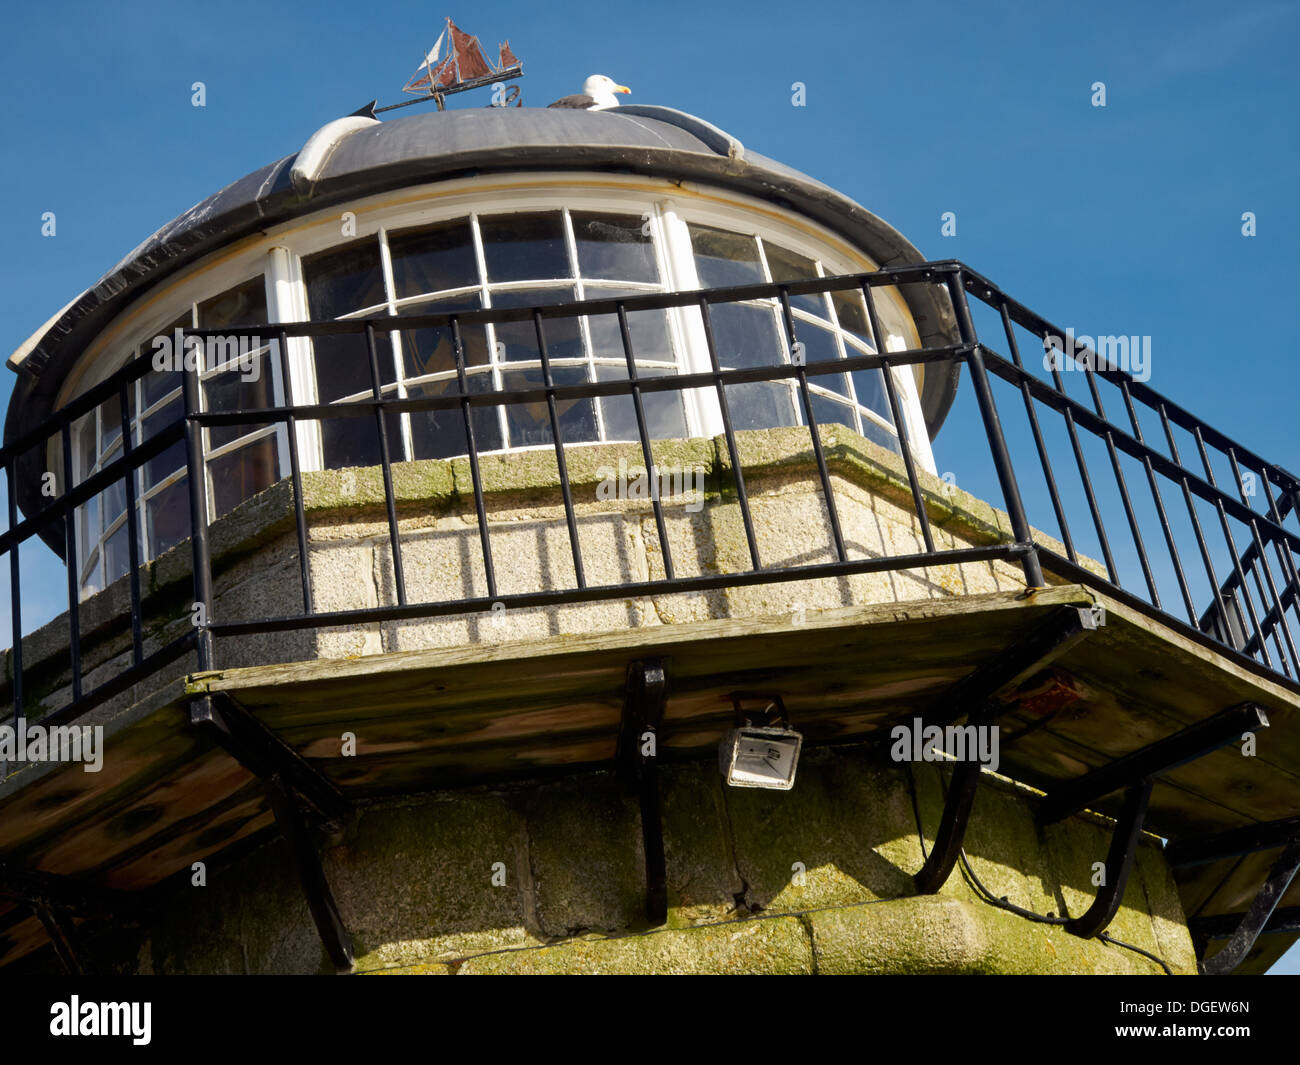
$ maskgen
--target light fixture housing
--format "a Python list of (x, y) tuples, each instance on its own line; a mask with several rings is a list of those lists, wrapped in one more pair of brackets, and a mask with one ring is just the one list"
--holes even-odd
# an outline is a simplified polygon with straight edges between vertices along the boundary
[(726, 783), (733, 787), (790, 791), (794, 784), (802, 742), (802, 735), (789, 727), (781, 697), (764, 696), (768, 707), (758, 714), (741, 709), (743, 693), (734, 693), (732, 699), (736, 710), (737, 726), (726, 733), (719, 746), (719, 766)]

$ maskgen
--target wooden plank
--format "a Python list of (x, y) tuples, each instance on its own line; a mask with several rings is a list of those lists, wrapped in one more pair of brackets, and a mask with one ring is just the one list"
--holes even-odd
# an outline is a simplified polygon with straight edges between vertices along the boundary
[[(732, 722), (731, 690), (777, 691), (809, 743), (828, 742), (871, 733), (884, 723), (935, 698), (983, 661), (1020, 639), (1060, 605), (1088, 603), (1077, 590), (1053, 591), (1034, 598), (1015, 593), (811, 613), (805, 625), (793, 625), (789, 615), (763, 620), (740, 619), (525, 644), (408, 653), (374, 660), (375, 674), (365, 672), (366, 660), (231, 670), (198, 678), (207, 688), (232, 696), (341, 786), (362, 795), (517, 776), (525, 771), (610, 762), (620, 717), (627, 664), (633, 657), (670, 657), (671, 687), (661, 734), (667, 749), (701, 751), (715, 745)], [(344, 731), (357, 737), (356, 757), (340, 756)]]

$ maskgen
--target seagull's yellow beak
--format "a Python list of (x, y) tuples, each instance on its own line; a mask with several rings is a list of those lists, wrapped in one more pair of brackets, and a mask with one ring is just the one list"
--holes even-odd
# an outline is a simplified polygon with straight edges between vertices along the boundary
[(631, 90), (627, 87), (622, 85), (616, 85), (614, 89), (614, 93), (630, 94)]

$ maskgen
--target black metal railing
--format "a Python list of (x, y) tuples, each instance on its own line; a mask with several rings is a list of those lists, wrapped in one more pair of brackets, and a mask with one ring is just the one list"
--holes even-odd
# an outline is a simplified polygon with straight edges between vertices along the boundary
[[(1300, 618), (1299, 534), (1295, 529), (1300, 481), (1238, 444), (1086, 347), (1037, 363), (1022, 357), (1022, 337), (1037, 351), (1064, 333), (960, 262), (947, 261), (851, 276), (519, 308), (190, 331), (196, 337), (274, 334), (284, 394), (293, 395), (290, 337), (363, 336), (372, 389), (366, 400), (222, 411), (203, 409), (197, 368), (183, 372), (184, 416), (147, 440), (131, 441), (130, 386), (152, 368), (151, 355), (142, 355), (0, 452), (8, 487), (9, 528), (0, 538), (0, 552), (8, 553), (13, 634), (11, 697), (15, 714), (24, 714), (22, 550), (36, 536), (63, 547), (67, 567), (68, 641), (72, 681), (69, 700), (48, 714), (51, 721), (68, 720), (193, 652), (200, 670), (214, 668), (219, 640), (240, 635), (484, 613), (498, 603), (513, 609), (998, 560), (1017, 563), (1031, 587), (1044, 584), (1044, 571), (1102, 589), (1125, 602), (1158, 610), (1176, 627), (1293, 682), (1300, 673), (1294, 626)], [(748, 570), (690, 576), (677, 574), (661, 500), (651, 499), (664, 576), (643, 582), (593, 586), (583, 563), (559, 409), (567, 400), (630, 397), (646, 470), (656, 467), (644, 402), (651, 395), (697, 389), (715, 392), (749, 559)], [(285, 426), (303, 609), (272, 617), (226, 620), (215, 613), (203, 428), (256, 424)], [(296, 423), (337, 418), (371, 419), (377, 435), (393, 571), (392, 604), (334, 611), (315, 610)], [(393, 413), (459, 410), (472, 486), (486, 595), (431, 602), (413, 601), (406, 585), (386, 421)], [(505, 594), (498, 584), (472, 412), (516, 403), (546, 405), (575, 576), (571, 586)], [(820, 376), (880, 368), (923, 550), (882, 557), (851, 551), (845, 540), (810, 387)], [(809, 438), (829, 531), (830, 561), (778, 566), (763, 563), (748, 496), (727, 390), (744, 384), (791, 381)], [(960, 455), (963, 483), (978, 495), (997, 491), (1012, 528), (1009, 540), (986, 546), (938, 548), (924, 487), (891, 368), (922, 366), (964, 365), (970, 388), (961, 391), (938, 449)], [(135, 472), (179, 441), (185, 442), (195, 625), (184, 634), (145, 653)], [(87, 691), (83, 685), (75, 511), (117, 481), (125, 481), (129, 530), (130, 666)], [(791, 297), (833, 292), (861, 292), (872, 338), (882, 337), (876, 289), (928, 285), (953, 309), (955, 326), (947, 344), (821, 361), (793, 361), (800, 321), (791, 310)], [(471, 326), (530, 321), (541, 365), (542, 388), (470, 392), (462, 332)], [(378, 358), (380, 334), (426, 328), (450, 331), (458, 388), (436, 396), (384, 396)], [(545, 337), (548, 321), (593, 315), (617, 317), (627, 378), (555, 385)], [(698, 315), (711, 366), (706, 373), (640, 376), (627, 315), (667, 307)], [(717, 306), (762, 299), (779, 311), (787, 352), (770, 365), (723, 369), (712, 319)], [(122, 411), (124, 448), (121, 457), (74, 485), (71, 431), (79, 419), (116, 395)], [(18, 469), (36, 451), (43, 469), (54, 444), (62, 449), (62, 482), (52, 499), (31, 491), (32, 513), (18, 518)], [(1102, 385), (1124, 406), (1124, 423), (1108, 419)], [(1179, 433), (1195, 448), (1200, 468), (1183, 464)], [(988, 318), (995, 341), (979, 340), (976, 317)]]

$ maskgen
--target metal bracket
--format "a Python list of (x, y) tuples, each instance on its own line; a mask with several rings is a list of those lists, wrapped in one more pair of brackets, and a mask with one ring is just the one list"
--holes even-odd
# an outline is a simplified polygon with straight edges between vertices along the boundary
[[(1064, 654), (1098, 627), (1096, 617), (1089, 608), (1062, 607), (1053, 612), (1031, 634), (956, 683), (920, 717), (924, 725), (951, 724), (965, 717), (970, 725), (994, 727), (1004, 707), (997, 696), (1020, 683)], [(919, 894), (936, 894), (948, 879), (960, 855), (979, 780), (981, 764), (969, 758), (957, 763), (946, 796), (944, 810), (934, 845), (913, 882)]]
[(632, 663), (628, 670), (621, 728), (616, 755), (620, 773), (625, 785), (639, 794), (646, 877), (646, 915), (652, 925), (662, 925), (667, 919), (666, 865), (657, 770), (658, 760), (657, 731), (662, 722), (667, 692), (667, 673), (665, 660), (652, 659)]
[(68, 975), (88, 975), (93, 969), (75, 926), (73, 916), (119, 919), (140, 909), (138, 899), (125, 892), (94, 887), (63, 876), (17, 868), (0, 861), (0, 895), (30, 909), (43, 924), (60, 964)]
[(333, 963), (342, 970), (351, 968), (354, 958), (351, 938), (344, 925), (322, 867), (315, 837), (303, 812), (303, 807), (328, 831), (337, 831), (352, 806), (330, 781), (254, 717), (230, 700), (222, 700), (220, 706), (212, 695), (195, 698), (191, 704), (191, 723), (226, 749), (242, 765), (264, 782), (278, 829), (291, 848), (299, 879), (320, 937)]
[(1122, 808), (1113, 833), (1105, 864), (1104, 880), (1093, 902), (1084, 914), (1067, 922), (1064, 926), (1066, 931), (1082, 938), (1090, 938), (1105, 930), (1119, 909), (1136, 856), (1136, 852), (1153, 785), (1153, 778), (1147, 777), (1126, 791)]
[(1224, 975), (1230, 973), (1243, 961), (1270, 920), (1278, 904), (1300, 869), (1300, 837), (1288, 845), (1279, 858), (1228, 942), (1221, 950), (1201, 964), (1201, 973), (1209, 975)]
[(1201, 837), (1182, 838), (1170, 841), (1164, 852), (1167, 863), (1174, 868), (1185, 868), (1212, 863), (1224, 859), (1240, 857), (1285, 846), (1300, 835), (1300, 817), (1290, 817), (1281, 820), (1244, 826)]
[[(1216, 939), (1230, 939), (1247, 916), (1247, 913), (1227, 913), (1194, 918), (1188, 922), (1194, 940), (1206, 941)], [(1300, 933), (1300, 907), (1276, 908), (1258, 935), (1282, 934), (1295, 935)]]
[(1268, 719), (1260, 707), (1247, 703), (1222, 711), (1175, 734), (1145, 746), (1049, 791), (1039, 806), (1038, 824), (1050, 824), (1085, 809), (1098, 799), (1122, 788), (1126, 791), (1105, 862), (1105, 879), (1088, 911), (1063, 925), (1068, 932), (1087, 939), (1102, 933), (1118, 911), (1133, 864), (1155, 777), (1165, 772), (1216, 751), (1244, 734), (1268, 726)]
[(250, 772), (264, 780), (278, 773), (285, 785), (310, 807), (320, 821), (327, 824), (344, 820), (351, 812), (351, 804), (339, 791), (334, 784), (256, 718), (232, 700), (212, 695), (203, 695), (192, 700), (190, 707), (190, 723), (223, 747)]
[[(915, 889), (920, 894), (935, 894), (941, 889), (953, 870), (961, 850), (980, 776), (981, 764), (973, 759), (966, 759), (956, 763), (946, 796), (944, 810), (935, 840), (923, 867), (914, 878)], [(980, 727), (992, 723), (994, 715), (984, 707), (970, 715), (970, 724)]]
[(66, 910), (51, 905), (47, 900), (39, 899), (32, 903), (33, 910), (44, 926), (56, 955), (66, 975), (77, 976), (87, 975), (90, 970), (86, 961), (87, 955), (81, 944), (70, 914)]
[(1300, 869), (1300, 818), (1293, 818), (1229, 830), (1202, 839), (1172, 842), (1166, 849), (1166, 856), (1171, 866), (1184, 868), (1268, 850), (1281, 844), (1284, 849), (1246, 912), (1217, 915), (1191, 922), (1194, 937), (1202, 941), (1212, 938), (1227, 938), (1227, 944), (1200, 965), (1203, 974), (1221, 975), (1233, 972), (1250, 952), (1261, 934), (1295, 930), (1296, 910), (1278, 911), (1277, 907)]
[(291, 847), (300, 881), (320, 937), (333, 963), (340, 969), (350, 969), (355, 961), (351, 938), (343, 922), (322, 867), (315, 841), (291, 793), (279, 773), (275, 773), (265, 782), (278, 827)]
[(1241, 737), (1245, 733), (1268, 727), (1268, 718), (1260, 707), (1250, 702), (1223, 711), (1167, 737), (1114, 760), (1084, 775), (1049, 790), (1039, 807), (1038, 820), (1040, 824), (1049, 824), (1081, 811), (1097, 800), (1115, 791), (1135, 786), (1148, 777), (1155, 777), (1213, 752)]

